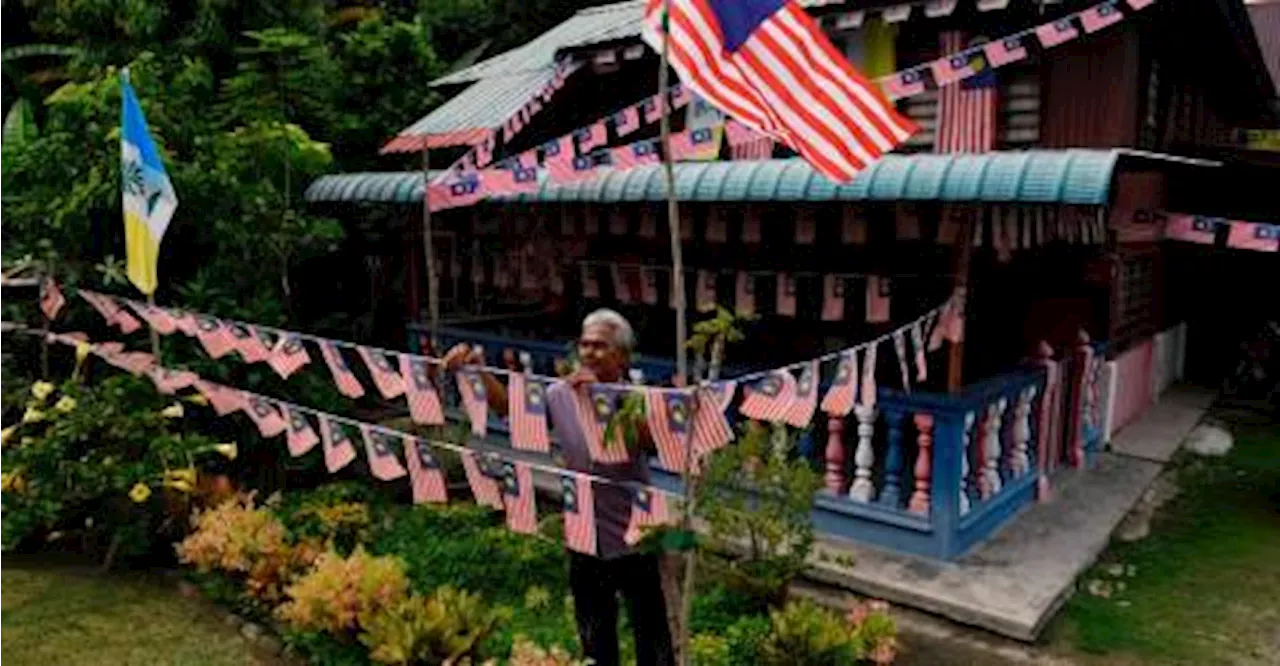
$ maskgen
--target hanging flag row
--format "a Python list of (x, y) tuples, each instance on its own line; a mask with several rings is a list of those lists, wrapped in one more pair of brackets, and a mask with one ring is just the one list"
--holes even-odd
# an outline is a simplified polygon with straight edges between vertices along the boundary
[(1280, 252), (1280, 225), (1181, 213), (1168, 213), (1165, 225), (1165, 236), (1169, 239), (1208, 245), (1215, 245), (1219, 230), (1226, 229), (1226, 247), (1266, 252)]
[(536, 491), (532, 477), (535, 470), (550, 474), (559, 481), (566, 545), (575, 551), (595, 555), (598, 549), (594, 497), (599, 486), (613, 486), (628, 492), (633, 502), (624, 540), (634, 546), (650, 528), (673, 524), (678, 496), (654, 487), (631, 482), (621, 482), (555, 466), (508, 458), (496, 452), (481, 452), (456, 444), (425, 439), (401, 431), (351, 419), (205, 380), (192, 372), (159, 367), (151, 354), (125, 351), (122, 342), (89, 343), (86, 335), (49, 333), (47, 340), (85, 350), (132, 374), (149, 376), (160, 393), (172, 395), (189, 388), (201, 395), (220, 418), (243, 412), (254, 424), (263, 438), (284, 437), (290, 456), (302, 457), (320, 446), (327, 471), (334, 474), (353, 464), (362, 448), (370, 475), (383, 482), (408, 479), (414, 504), (449, 502), (448, 480), (436, 450), (445, 449), (458, 455), (475, 502), (506, 514), (507, 527), (516, 532), (530, 534), (537, 532)]

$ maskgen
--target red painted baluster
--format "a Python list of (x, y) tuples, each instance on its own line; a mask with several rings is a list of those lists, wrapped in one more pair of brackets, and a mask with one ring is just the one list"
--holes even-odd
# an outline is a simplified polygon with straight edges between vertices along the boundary
[(925, 413), (917, 413), (912, 417), (917, 429), (918, 454), (914, 469), (915, 489), (909, 501), (908, 507), (911, 512), (927, 515), (930, 510), (931, 453), (933, 439), (932, 432), (934, 420), (931, 414)]
[(826, 471), (824, 479), (827, 491), (838, 496), (843, 493), (846, 479), (844, 469), (846, 454), (842, 436), (844, 425), (843, 419), (838, 417), (830, 417), (827, 422), (828, 440), (825, 452), (825, 459)]
[(1087, 407), (1086, 397), (1089, 371), (1092, 361), (1093, 352), (1088, 333), (1081, 329), (1077, 335), (1077, 344), (1073, 352), (1071, 387), (1072, 403), (1069, 410), (1070, 423), (1067, 429), (1068, 456), (1071, 464), (1076, 467), (1084, 466), (1085, 459), (1085, 448), (1083, 423), (1084, 411)]

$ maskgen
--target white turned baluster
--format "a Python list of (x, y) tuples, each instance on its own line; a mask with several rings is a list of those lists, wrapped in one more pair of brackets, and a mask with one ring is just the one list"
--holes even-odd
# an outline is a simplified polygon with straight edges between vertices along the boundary
[(985, 435), (983, 453), (983, 467), (981, 471), (980, 488), (983, 499), (989, 498), (999, 492), (1002, 486), (998, 468), (1001, 452), (1000, 435), (1002, 424), (1002, 415), (1007, 406), (1007, 399), (1002, 397), (998, 401), (988, 405), (986, 419), (984, 425)]
[(960, 482), (959, 501), (960, 516), (968, 513), (970, 509), (970, 499), (968, 494), (970, 478), (970, 450), (971, 436), (975, 422), (975, 415), (972, 411), (965, 414), (961, 460), (962, 474)]
[(859, 404), (854, 406), (854, 413), (858, 423), (857, 430), (858, 442), (855, 452), (854, 460), (855, 466), (855, 477), (849, 492), (850, 499), (863, 502), (870, 502), (874, 493), (874, 486), (872, 480), (872, 467), (874, 463), (874, 451), (872, 445), (872, 436), (874, 432), (874, 423), (877, 413), (873, 406)]
[(1029, 386), (1020, 393), (1015, 409), (1013, 432), (1014, 446), (1010, 454), (1010, 467), (1013, 477), (1021, 477), (1029, 471), (1029, 443), (1031, 435), (1030, 416), (1032, 401), (1036, 393), (1036, 386)]

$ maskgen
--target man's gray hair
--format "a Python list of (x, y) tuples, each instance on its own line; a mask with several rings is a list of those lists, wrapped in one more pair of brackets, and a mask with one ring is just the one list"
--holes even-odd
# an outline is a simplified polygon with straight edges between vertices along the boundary
[(613, 329), (614, 343), (623, 350), (629, 352), (634, 349), (635, 340), (633, 328), (626, 318), (615, 310), (602, 308), (592, 312), (585, 317), (582, 323), (583, 329), (593, 326), (605, 326)]

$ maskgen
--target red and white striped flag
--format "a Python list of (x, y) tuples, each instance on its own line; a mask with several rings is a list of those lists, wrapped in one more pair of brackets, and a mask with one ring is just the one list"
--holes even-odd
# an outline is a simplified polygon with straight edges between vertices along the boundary
[(286, 440), (290, 454), (295, 457), (303, 455), (311, 450), (318, 443), (319, 438), (305, 415), (295, 408), (285, 405), (283, 408), (288, 419), (288, 429)]
[(373, 350), (363, 346), (358, 346), (357, 351), (365, 363), (378, 390), (385, 399), (394, 399), (405, 393), (405, 382), (394, 366), (390, 363), (382, 352)]
[(1215, 244), (1218, 227), (1226, 221), (1220, 218), (1186, 214), (1171, 214), (1166, 224), (1164, 235), (1168, 238), (1183, 241), (1211, 245)]
[(640, 108), (645, 124), (657, 123), (666, 110), (666, 106), (664, 94), (660, 93), (654, 95), (640, 103)]
[(774, 145), (774, 140), (768, 136), (760, 133), (737, 121), (731, 119), (726, 122), (725, 131), (726, 141), (729, 145), (731, 160), (769, 160), (772, 156)]
[(350, 464), (356, 457), (356, 453), (350, 437), (342, 425), (334, 423), (327, 417), (323, 415), (319, 415), (322, 445), (326, 467), (330, 473), (335, 473)]
[(399, 461), (392, 446), (395, 439), (404, 437), (397, 435), (392, 435), (365, 423), (361, 428), (366, 452), (367, 462), (372, 476), (382, 481), (392, 481), (403, 477), (408, 473)]
[(1266, 252), (1275, 252), (1280, 251), (1280, 225), (1239, 221), (1231, 221), (1229, 228), (1227, 240), (1227, 247)]
[(776, 312), (780, 315), (794, 317), (796, 314), (796, 287), (795, 280), (790, 274), (784, 273), (778, 273), (776, 277)]
[(127, 371), (136, 376), (148, 373), (156, 365), (156, 359), (152, 354), (144, 352), (123, 352), (107, 359), (109, 363)]
[(170, 309), (158, 308), (165, 312), (174, 322), (176, 330), (188, 336), (195, 336), (197, 332), (197, 323), (195, 317), (190, 313), (181, 309)]
[[(989, 152), (995, 148), (997, 123), (997, 82), (994, 70), (986, 66), (981, 56), (965, 55), (972, 60), (969, 69), (973, 70), (961, 84), (942, 86), (938, 92), (937, 126), (935, 133), (935, 152), (946, 153), (970, 153)], [(964, 48), (964, 39), (960, 31), (947, 31), (940, 34), (941, 48), (944, 53), (958, 52)]]
[(652, 139), (639, 141), (628, 145), (619, 146), (611, 149), (610, 154), (612, 165), (615, 169), (624, 170), (634, 168), (644, 164), (657, 164), (661, 158), (657, 142)]
[(659, 466), (672, 473), (683, 473), (685, 466), (685, 448), (692, 445), (688, 440), (691, 435), (690, 424), (690, 415), (693, 397), (690, 392), (653, 389), (648, 389), (645, 393), (647, 408), (647, 423), (657, 451)]
[(288, 424), (271, 401), (263, 397), (246, 393), (245, 398), (247, 405), (245, 411), (254, 422), (263, 438), (276, 437), (285, 431)]
[(635, 131), (640, 127), (640, 121), (639, 110), (635, 105), (627, 107), (613, 115), (613, 120), (616, 136), (622, 137)]
[(602, 119), (586, 127), (575, 130), (574, 136), (577, 141), (579, 153), (585, 155), (597, 148), (608, 144), (605, 123)]
[(741, 414), (753, 419), (774, 422), (786, 422), (796, 395), (796, 382), (792, 374), (786, 370), (771, 371), (767, 376), (744, 388), (744, 398), (739, 408)]
[(855, 401), (857, 384), (857, 365), (856, 350), (850, 350), (843, 352), (839, 358), (836, 375), (823, 398), (820, 406), (823, 412), (831, 416), (842, 418), (848, 415), (852, 409)]
[(1086, 33), (1093, 33), (1124, 20), (1124, 15), (1118, 10), (1115, 0), (1100, 3), (1080, 12), (1079, 17)]
[(99, 298), (112, 309), (114, 313), (108, 323), (112, 325), (118, 326), (122, 333), (126, 334), (130, 334), (141, 328), (141, 323), (119, 304), (113, 297), (99, 294)]
[(648, 0), (642, 35), (656, 51), (665, 39), (663, 10), (669, 7), (670, 61), (684, 85), (725, 113), (747, 125), (792, 147), (820, 172), (835, 182), (848, 182), (860, 170), (907, 139), (917, 128), (910, 120), (898, 114), (877, 88), (845, 60), (798, 2), (708, 2), (704, 0)]
[(646, 304), (651, 305), (656, 305), (659, 300), (659, 296), (657, 282), (657, 270), (649, 267), (640, 267), (641, 279), (641, 301)]
[(494, 475), (488, 469), (493, 461), (482, 459), (475, 451), (465, 450), (459, 453), (464, 467), (464, 471), (470, 488), (477, 504), (496, 510), (503, 510), (503, 503), (500, 485)]
[(585, 391), (574, 391), (574, 400), (578, 418), (587, 443), (589, 456), (595, 463), (614, 464), (627, 462), (630, 458), (623, 436), (623, 427), (614, 427), (611, 441), (605, 442), (605, 434), (610, 420), (617, 411), (618, 390), (597, 385), (588, 385)]
[(535, 192), (538, 188), (537, 168), (533, 166), (516, 166), (511, 169), (490, 169), (483, 172), (484, 181), (491, 196), (513, 195), (523, 193)]
[(66, 302), (65, 296), (64, 296), (55, 280), (47, 277), (41, 282), (40, 301), (40, 307), (42, 312), (48, 320), (54, 320)]
[(528, 463), (516, 461), (506, 461), (503, 466), (503, 482), (502, 493), (506, 514), (506, 523), (509, 529), (518, 533), (529, 534), (536, 534), (537, 526), (535, 488), (533, 482), (532, 471)]
[(511, 441), (513, 448), (544, 453), (550, 453), (550, 443), (546, 420), (546, 397), (545, 388), (539, 380), (527, 377), (523, 374), (514, 372), (509, 376), (508, 394)]
[(927, 380), (928, 370), (922, 323), (917, 321), (910, 327), (910, 334), (913, 351), (914, 363), (916, 372), (915, 377), (917, 383), (922, 383)]
[(735, 311), (742, 316), (753, 316), (755, 313), (755, 280), (753, 276), (744, 271), (739, 271), (736, 276), (735, 283)]
[(944, 55), (929, 64), (936, 85), (940, 88), (951, 85), (975, 74), (974, 52), (960, 51), (953, 52), (950, 47), (943, 47)]
[(471, 371), (459, 371), (455, 376), (456, 381), (463, 404), (464, 410), (468, 417), (472, 434), (479, 437), (484, 437), (487, 432), (488, 409), (487, 396), (483, 381), (479, 373)]
[(881, 79), (878, 82), (887, 98), (895, 101), (923, 93), (926, 88), (924, 77), (921, 71), (917, 69), (908, 69)]
[(425, 425), (444, 425), (445, 419), (439, 396), (429, 374), (429, 363), (426, 358), (412, 356), (408, 354), (400, 354), (400, 372), (406, 387), (406, 397), (413, 423)]
[(199, 375), (188, 371), (177, 371), (161, 367), (155, 367), (150, 371), (150, 376), (158, 391), (162, 393), (172, 395), (178, 390), (192, 386)]
[(715, 389), (708, 387), (700, 387), (695, 394), (697, 402), (692, 421), (694, 436), (693, 447), (697, 461), (701, 460), (703, 456), (717, 450), (733, 440), (734, 433), (726, 418), (722, 404), (722, 394)]
[(811, 421), (818, 403), (818, 360), (809, 361), (802, 369), (800, 377), (796, 385), (795, 396), (784, 420), (794, 427), (801, 428), (807, 427)]
[(215, 359), (221, 358), (235, 349), (235, 343), (227, 331), (223, 323), (213, 316), (197, 316), (196, 321), (196, 338), (209, 356)]
[(349, 398), (358, 398), (364, 396), (364, 389), (344, 359), (336, 343), (330, 340), (320, 342), (321, 353), (332, 375), (334, 382), (340, 393)]
[(1070, 18), (1070, 17), (1061, 19), (1035, 27), (1035, 33), (1043, 48), (1048, 49), (1077, 38), (1079, 35)]
[(156, 332), (163, 335), (171, 335), (176, 329), (176, 323), (166, 311), (154, 305), (132, 301), (126, 301), (136, 313)]
[(225, 324), (228, 334), (236, 349), (247, 363), (255, 363), (268, 359), (271, 354), (270, 349), (265, 345), (254, 327), (244, 324), (231, 322)]
[(596, 526), (594, 512), (594, 496), (591, 477), (578, 473), (572, 473), (561, 476), (562, 501), (564, 524), (564, 531), (566, 546), (574, 551), (595, 556), (597, 549)]
[(115, 323), (115, 317), (119, 307), (112, 301), (103, 295), (90, 291), (81, 289), (76, 292), (97, 311), (104, 320), (105, 324), (112, 325)]
[(425, 442), (412, 437), (405, 440), (405, 454), (414, 504), (420, 504), (425, 502), (444, 503), (448, 501), (447, 485), (444, 473), (439, 462), (430, 451), (430, 446)]
[(220, 417), (229, 415), (246, 406), (241, 392), (218, 384), (201, 379), (197, 379), (191, 383), (195, 389), (206, 398), (216, 414)]
[(306, 350), (301, 338), (295, 334), (286, 334), (279, 338), (267, 362), (269, 366), (285, 379), (302, 367), (310, 363), (310, 357)]
[(884, 323), (890, 321), (890, 305), (891, 283), (889, 278), (870, 274), (866, 279), (866, 322), (871, 323)]
[(732, 380), (711, 382), (707, 388), (714, 397), (722, 413), (729, 408), (736, 393), (737, 386), (737, 382)]
[(839, 321), (844, 319), (845, 309), (845, 281), (843, 277), (835, 275), (824, 275), (823, 304), (820, 318), (824, 321)]
[(672, 520), (665, 493), (650, 487), (641, 487), (634, 490), (630, 516), (627, 529), (624, 535), (624, 541), (629, 545), (634, 545), (642, 539), (647, 528), (659, 527), (671, 524)]
[(873, 343), (868, 346), (864, 355), (860, 388), (860, 400), (861, 404), (871, 407), (875, 406), (877, 399), (877, 390), (876, 379), (878, 343)]
[(1015, 36), (993, 41), (984, 44), (983, 51), (986, 58), (991, 67), (999, 67), (1025, 59), (1028, 54), (1020, 36)]

